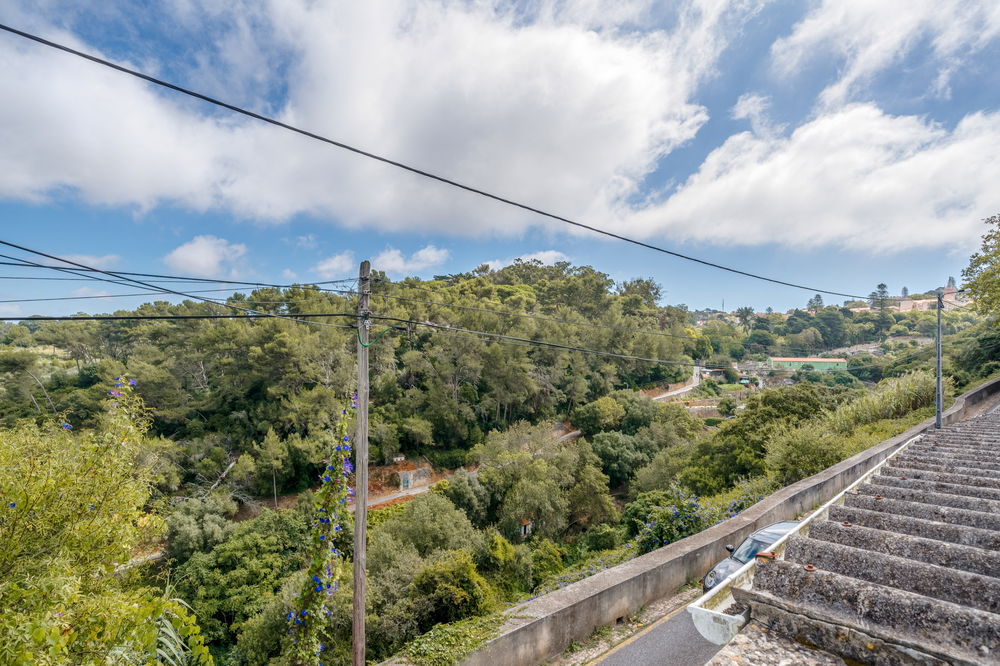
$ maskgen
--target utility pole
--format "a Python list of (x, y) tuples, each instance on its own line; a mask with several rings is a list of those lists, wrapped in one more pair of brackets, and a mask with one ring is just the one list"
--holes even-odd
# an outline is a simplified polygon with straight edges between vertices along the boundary
[(935, 428), (939, 429), (942, 428), (943, 392), (942, 369), (942, 322), (943, 294), (942, 290), (938, 290), (936, 295), (937, 297), (937, 320), (936, 343), (936, 409)]
[(353, 666), (365, 666), (366, 633), (365, 628), (366, 586), (366, 534), (368, 483), (368, 433), (369, 377), (368, 348), (369, 341), (370, 261), (361, 262), (359, 274), (359, 299), (357, 325), (358, 384), (357, 424), (355, 438), (355, 522), (353, 579), (354, 583), (352, 636), (353, 642)]

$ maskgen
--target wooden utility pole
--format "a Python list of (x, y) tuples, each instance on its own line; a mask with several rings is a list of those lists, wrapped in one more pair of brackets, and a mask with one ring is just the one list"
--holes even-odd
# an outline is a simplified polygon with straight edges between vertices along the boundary
[(361, 263), (359, 275), (359, 298), (357, 328), (358, 381), (357, 402), (357, 424), (355, 436), (355, 524), (353, 578), (353, 621), (352, 628), (353, 650), (353, 666), (365, 666), (366, 556), (366, 534), (368, 483), (368, 433), (369, 377), (368, 348), (369, 341), (370, 263), (366, 260)]

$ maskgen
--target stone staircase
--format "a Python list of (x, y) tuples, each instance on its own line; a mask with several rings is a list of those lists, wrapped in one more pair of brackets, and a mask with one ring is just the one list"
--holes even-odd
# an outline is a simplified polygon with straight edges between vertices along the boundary
[(750, 607), (752, 619), (798, 641), (838, 655), (849, 663), (880, 664), (1000, 664), (1000, 415), (989, 413), (923, 436), (888, 461), (874, 477), (846, 495), (843, 504), (830, 507), (827, 519), (810, 523), (807, 536), (791, 536), (782, 559), (759, 558), (751, 590), (734, 589), (735, 600)]

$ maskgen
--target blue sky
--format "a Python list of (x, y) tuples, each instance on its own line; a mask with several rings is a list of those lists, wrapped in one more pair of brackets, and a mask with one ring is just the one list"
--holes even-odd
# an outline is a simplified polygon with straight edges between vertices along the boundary
[[(98, 9), (51, 0), (4, 3), (0, 21), (132, 66), (322, 134), (610, 231), (751, 272), (840, 292), (868, 294), (877, 282), (923, 292), (959, 274), (983, 229), (981, 220), (1000, 211), (1000, 71), (1000, 10), (995, 2), (690, 0), (671, 4), (637, 0), (510, 3), (387, 0), (378, 3), (222, 2), (105, 3)], [(650, 276), (665, 287), (665, 302), (707, 307), (792, 308), (812, 294), (715, 271), (627, 244), (595, 237), (204, 105), (4, 33), (0, 36), (0, 219), (5, 240), (112, 269), (282, 283), (351, 277), (364, 257), (394, 277), (451, 273), (525, 256), (592, 265), (619, 280)], [(95, 282), (0, 280), (0, 300), (131, 292)], [(0, 305), (2, 315), (55, 314), (134, 307), (142, 298)], [(0, 276), (43, 275), (5, 266)]]

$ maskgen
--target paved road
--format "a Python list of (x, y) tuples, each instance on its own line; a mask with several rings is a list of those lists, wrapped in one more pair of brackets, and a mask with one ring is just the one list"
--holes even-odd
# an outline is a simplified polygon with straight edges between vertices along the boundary
[(722, 648), (707, 641), (700, 635), (694, 625), (690, 615), (684, 607), (665, 617), (620, 644), (590, 664), (605, 666), (700, 666), (708, 662)]
[[(397, 499), (416, 495), (424, 493), (430, 490), (430, 485), (413, 488), (385, 495), (381, 495), (376, 497), (369, 497), (366, 503), (369, 508)], [(352, 512), (356, 509), (353, 503), (349, 505), (349, 511)]]
[(660, 400), (669, 397), (682, 394), (692, 390), (700, 384), (700, 368), (696, 365), (692, 371), (692, 375), (690, 380), (690, 384), (684, 387), (667, 392), (652, 398), (654, 400)]

